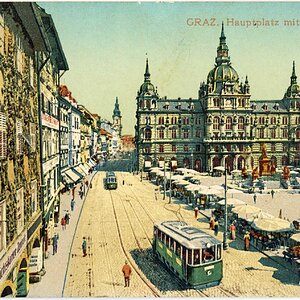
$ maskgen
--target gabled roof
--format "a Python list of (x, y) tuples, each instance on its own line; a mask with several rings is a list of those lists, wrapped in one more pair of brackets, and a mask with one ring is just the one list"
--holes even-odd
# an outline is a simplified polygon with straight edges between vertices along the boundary
[[(40, 16), (37, 9), (37, 5), (35, 3), (27, 2), (15, 2), (11, 3), (14, 7), (20, 19), (32, 42), (35, 51), (46, 51), (50, 52), (51, 50), (50, 44), (44, 30), (43, 24)], [(9, 5), (9, 3), (3, 3), (0, 5)]]
[(51, 53), (52, 59), (54, 59), (56, 65), (59, 70), (69, 70), (69, 68), (60, 40), (54, 23), (51, 15), (46, 13), (44, 9), (36, 5), (45, 29), (51, 48)]

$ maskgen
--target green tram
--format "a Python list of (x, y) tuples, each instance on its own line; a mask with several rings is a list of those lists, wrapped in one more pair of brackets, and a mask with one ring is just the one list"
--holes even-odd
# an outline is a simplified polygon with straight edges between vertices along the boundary
[(222, 247), (222, 242), (202, 231), (196, 228), (189, 226), (186, 222), (176, 221), (164, 221), (154, 226), (154, 235), (153, 250), (156, 256), (181, 280), (189, 287), (196, 288), (204, 288), (217, 285), (219, 284), (223, 276)]
[(117, 189), (117, 180), (116, 176), (114, 172), (106, 172), (106, 177), (104, 179), (104, 185), (105, 189), (111, 190), (112, 189)]

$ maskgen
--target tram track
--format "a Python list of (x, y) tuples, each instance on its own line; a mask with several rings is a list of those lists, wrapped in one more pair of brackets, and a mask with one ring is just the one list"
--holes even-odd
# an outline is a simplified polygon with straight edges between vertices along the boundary
[[(194, 289), (188, 289), (177, 277), (172, 277), (173, 282), (176, 281), (178, 287), (184, 290), (184, 292), (177, 289), (176, 292), (178, 294), (182, 297), (193, 296), (197, 295), (203, 297), (212, 297), (211, 293), (206, 293), (205, 291)], [(140, 218), (132, 204), (131, 201), (128, 201), (129, 204), (144, 233), (149, 243), (150, 247), (152, 247), (152, 239), (148, 235)], [(122, 195), (124, 194), (128, 197), (137, 201), (142, 209), (144, 210), (153, 224), (155, 223), (153, 217), (147, 212), (134, 192), (130, 186), (129, 187), (134, 196), (134, 198), (126, 192), (124, 188), (122, 188)], [(227, 297), (238, 297), (234, 294), (226, 291), (220, 287), (212, 287), (212, 289), (216, 289), (222, 293), (218, 296)], [(176, 214), (174, 215), (180, 214), (182, 218), (181, 220), (178, 221), (184, 220), (180, 212), (181, 206), (182, 205), (178, 204), (179, 208), (176, 210), (166, 208), (167, 202), (164, 206), (165, 209)], [(127, 219), (130, 220), (127, 210), (121, 198), (122, 198), (120, 191), (116, 191), (119, 197), (122, 202), (124, 210), (127, 216)], [(174, 275), (167, 268), (163, 268), (168, 271), (169, 274)], [(132, 224), (130, 224), (131, 230), (134, 231)], [(135, 232), (134, 234), (135, 238), (137, 239)], [(122, 173), (122, 177), (124, 180), (124, 176)], [(138, 239), (136, 244), (139, 244)]]
[[(125, 247), (121, 232), (120, 225), (116, 211), (116, 209), (111, 191), (109, 191), (110, 196), (113, 209), (113, 211), (117, 227), (118, 235), (118, 236), (122, 250), (128, 261), (130, 261), (132, 266), (136, 273), (145, 284), (151, 291), (154, 296), (157, 297), (161, 297), (161, 295), (151, 283), (147, 280), (136, 265), (132, 261), (131, 257), (128, 253)], [(137, 239), (135, 233), (133, 232), (134, 236), (137, 241)], [(131, 229), (133, 230), (132, 226)], [(137, 243), (138, 245), (140, 244), (138, 243)]]

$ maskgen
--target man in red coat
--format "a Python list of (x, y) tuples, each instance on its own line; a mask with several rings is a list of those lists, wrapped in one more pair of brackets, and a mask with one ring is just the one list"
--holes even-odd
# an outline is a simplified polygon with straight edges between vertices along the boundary
[(132, 271), (130, 266), (129, 266), (127, 261), (125, 261), (125, 265), (123, 266), (122, 271), (124, 275), (125, 285), (125, 287), (129, 287), (130, 280), (130, 276)]

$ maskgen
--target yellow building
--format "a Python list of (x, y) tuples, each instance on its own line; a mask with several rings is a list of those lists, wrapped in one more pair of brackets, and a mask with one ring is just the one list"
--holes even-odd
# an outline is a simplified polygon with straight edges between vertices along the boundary
[[(0, 297), (15, 296), (26, 296), (29, 288), (29, 275), (38, 273), (42, 267), (41, 246), (40, 241), (41, 217), (40, 196), (38, 192), (40, 188), (39, 137), (38, 99), (37, 88), (37, 74), (35, 57), (36, 51), (50, 51), (40, 29), (42, 25), (37, 12), (37, 7), (32, 3), (0, 3), (0, 59), (1, 63), (0, 74), (0, 235)], [(32, 22), (26, 22), (29, 18)]]

